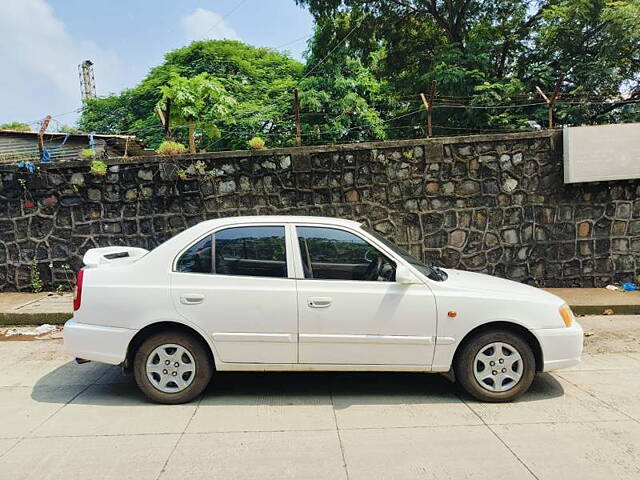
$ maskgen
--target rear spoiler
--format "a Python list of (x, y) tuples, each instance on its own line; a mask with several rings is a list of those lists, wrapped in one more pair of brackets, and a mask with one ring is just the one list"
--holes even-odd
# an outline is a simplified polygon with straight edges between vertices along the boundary
[(130, 263), (140, 258), (148, 253), (148, 250), (142, 248), (132, 247), (124, 247), (112, 246), (110, 247), (96, 248), (88, 250), (83, 257), (84, 264), (88, 267), (96, 267), (100, 265), (118, 263)]

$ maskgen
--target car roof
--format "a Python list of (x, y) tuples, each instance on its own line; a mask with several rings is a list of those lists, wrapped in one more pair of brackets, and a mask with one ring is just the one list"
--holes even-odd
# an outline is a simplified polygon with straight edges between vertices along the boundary
[(220, 226), (247, 223), (317, 223), (326, 225), (350, 227), (358, 227), (362, 224), (356, 221), (332, 217), (308, 216), (267, 215), (261, 216), (248, 216), (226, 217), (204, 221), (199, 224), (200, 227), (213, 228)]

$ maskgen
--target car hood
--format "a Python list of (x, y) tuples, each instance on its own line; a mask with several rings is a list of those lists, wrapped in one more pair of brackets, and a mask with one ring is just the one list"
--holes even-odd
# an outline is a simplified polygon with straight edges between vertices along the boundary
[(546, 302), (560, 305), (564, 303), (563, 299), (541, 289), (521, 283), (485, 274), (452, 269), (443, 269), (448, 274), (448, 279), (441, 283), (443, 287), (449, 289), (461, 290), (483, 294), (489, 297), (511, 298), (515, 297), (532, 300), (539, 302)]

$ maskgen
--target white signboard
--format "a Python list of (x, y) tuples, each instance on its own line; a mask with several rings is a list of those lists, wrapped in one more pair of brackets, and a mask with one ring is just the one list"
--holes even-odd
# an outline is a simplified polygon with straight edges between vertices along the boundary
[(563, 132), (564, 182), (569, 183), (631, 179), (640, 178), (640, 123), (620, 124), (577, 127), (564, 127)]

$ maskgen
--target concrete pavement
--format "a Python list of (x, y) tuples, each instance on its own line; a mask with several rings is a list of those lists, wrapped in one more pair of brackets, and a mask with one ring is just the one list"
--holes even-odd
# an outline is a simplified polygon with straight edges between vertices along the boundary
[(73, 294), (68, 292), (61, 294), (47, 292), (33, 293), (2, 292), (0, 295), (0, 325), (6, 325), (51, 324), (62, 324), (72, 316), (73, 306)]
[(608, 290), (605, 288), (547, 288), (546, 290), (564, 299), (571, 307), (576, 314), (581, 315), (599, 315), (605, 313), (606, 309), (616, 314), (631, 315), (640, 314), (640, 291), (625, 292), (621, 290), (615, 291)]
[[(242, 479), (246, 478), (373, 479), (433, 478), (440, 479), (640, 479), (640, 350), (635, 343), (609, 343), (602, 354), (586, 354), (582, 364), (572, 369), (538, 376), (530, 392), (513, 404), (483, 404), (470, 399), (441, 376), (417, 374), (345, 373), (288, 374), (272, 373), (218, 373), (205, 395), (192, 404), (176, 406), (151, 405), (141, 395), (130, 377), (123, 377), (117, 368), (94, 363), (75, 365), (65, 353), (60, 340), (0, 341), (0, 444), (0, 479), (46, 478), (51, 479)], [(590, 339), (609, 338), (600, 328)]]

